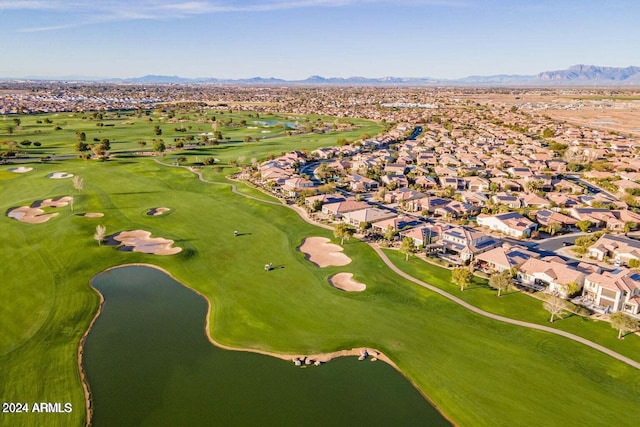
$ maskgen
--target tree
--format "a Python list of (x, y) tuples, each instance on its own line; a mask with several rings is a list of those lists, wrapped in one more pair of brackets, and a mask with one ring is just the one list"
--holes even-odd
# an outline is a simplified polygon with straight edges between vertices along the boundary
[(511, 273), (508, 269), (500, 273), (492, 275), (489, 280), (489, 285), (493, 288), (498, 290), (497, 296), (500, 297), (502, 292), (508, 289), (513, 286), (513, 281)]
[(154, 143), (153, 147), (154, 151), (159, 152), (164, 152), (166, 149), (166, 145), (165, 147), (164, 141), (160, 140), (155, 140)]
[(162, 130), (159, 125), (155, 125), (154, 127), (154, 131), (155, 135), (162, 135)]
[(384, 235), (384, 239), (390, 241), (394, 240), (398, 233), (398, 232), (392, 225), (388, 225), (385, 231)]
[(618, 335), (618, 339), (624, 339), (623, 335), (627, 332), (635, 331), (638, 327), (638, 320), (635, 319), (622, 312), (617, 312), (610, 315), (611, 327), (619, 331)]
[(548, 311), (551, 315), (549, 322), (553, 323), (555, 316), (560, 317), (567, 307), (566, 302), (562, 299), (554, 295), (551, 295), (548, 300), (543, 303), (543, 308)]
[(576, 282), (572, 281), (562, 286), (566, 292), (566, 296), (569, 297), (574, 295), (578, 293), (581, 289), (580, 285)]
[(76, 174), (73, 178), (72, 182), (75, 189), (79, 192), (81, 192), (82, 191), (84, 187), (84, 183), (83, 178), (77, 175)]
[(322, 208), (323, 204), (321, 200), (314, 200), (311, 205), (311, 208), (312, 212), (319, 212)]
[(341, 245), (343, 245), (345, 240), (349, 240), (354, 233), (354, 231), (352, 227), (345, 223), (340, 223), (335, 227), (334, 232), (334, 236), (341, 239)]
[(106, 226), (101, 225), (97, 225), (96, 227), (96, 231), (94, 235), (94, 239), (98, 241), (100, 247), (105, 237), (106, 231)]
[(583, 232), (587, 232), (592, 225), (591, 221), (587, 220), (581, 220), (576, 223), (576, 226)]
[(6, 128), (8, 134), (11, 135), (13, 134), (15, 127), (16, 126), (11, 125), (7, 125)]
[(402, 240), (401, 245), (399, 249), (399, 251), (405, 255), (405, 261), (408, 261), (409, 257), (410, 254), (415, 252), (415, 244), (413, 239), (407, 236), (405, 236)]
[(78, 141), (86, 141), (86, 133), (84, 132), (76, 132), (76, 137)]
[(109, 139), (105, 139), (107, 138), (101, 140), (99, 145), (101, 149), (102, 150), (106, 152), (110, 150), (110, 143)]
[(560, 223), (553, 221), (548, 224), (547, 229), (550, 235), (553, 236), (557, 233), (562, 230), (562, 226)]
[(82, 141), (78, 141), (76, 144), (76, 151), (81, 152), (85, 152), (90, 150), (90, 147), (88, 143)]
[(640, 268), (640, 260), (635, 258), (631, 258), (627, 263), (629, 267), (629, 268), (636, 269)]
[(464, 292), (464, 289), (470, 285), (472, 277), (472, 273), (470, 269), (465, 267), (457, 267), (452, 270), (451, 279), (453, 283), (460, 286), (460, 290)]
[(545, 138), (551, 138), (555, 136), (555, 131), (549, 128), (545, 128), (542, 133), (542, 137)]
[(627, 233), (637, 228), (638, 226), (638, 224), (632, 221), (626, 221), (624, 225), (624, 232)]

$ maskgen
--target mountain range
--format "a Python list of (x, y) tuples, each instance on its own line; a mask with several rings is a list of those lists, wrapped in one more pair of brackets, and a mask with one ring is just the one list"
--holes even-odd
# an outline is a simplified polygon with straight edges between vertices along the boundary
[(176, 76), (150, 75), (132, 78), (105, 78), (70, 76), (57, 78), (35, 77), (27, 77), (20, 79), (8, 78), (0, 80), (44, 80), (67, 81), (85, 81), (111, 83), (157, 84), (224, 84), (247, 85), (299, 85), (303, 86), (328, 85), (375, 86), (507, 86), (511, 87), (586, 86), (640, 86), (640, 67), (632, 66), (623, 68), (619, 67), (609, 67), (578, 64), (564, 70), (546, 71), (533, 75), (508, 75), (470, 76), (458, 79), (438, 79), (426, 77), (407, 78), (397, 77), (368, 78), (364, 77), (324, 77), (315, 75), (302, 80), (287, 80), (271, 77), (267, 78), (259, 77), (240, 79), (196, 78), (187, 78)]

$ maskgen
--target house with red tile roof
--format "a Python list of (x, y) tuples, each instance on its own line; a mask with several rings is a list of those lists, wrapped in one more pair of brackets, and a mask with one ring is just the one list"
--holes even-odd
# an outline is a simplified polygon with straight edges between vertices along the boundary
[(583, 299), (592, 303), (608, 312), (615, 312), (622, 311), (634, 315), (640, 315), (640, 273), (625, 268), (621, 268), (612, 272), (592, 273), (585, 278), (583, 290)]
[(377, 222), (386, 219), (394, 218), (398, 215), (396, 213), (385, 209), (370, 207), (368, 207), (363, 209), (345, 212), (342, 215), (342, 221), (357, 228), (361, 227), (368, 223), (369, 224)]
[(337, 219), (341, 218), (346, 213), (359, 210), (364, 209), (371, 206), (367, 202), (350, 199), (348, 200), (342, 201), (323, 205), (322, 210), (323, 214), (332, 216)]
[(533, 222), (521, 215), (515, 212), (509, 212), (491, 216), (484, 214), (477, 215), (477, 221), (478, 225), (487, 227), (492, 230), (498, 231), (509, 236), (516, 237), (530, 237), (532, 232), (537, 229), (537, 224)]
[(561, 258), (554, 257), (551, 259), (544, 259), (530, 258), (521, 265), (518, 269), (517, 277), (524, 285), (542, 286), (546, 287), (548, 292), (556, 294), (562, 298), (567, 298), (569, 294), (570, 283), (574, 283), (581, 288), (584, 283), (585, 274), (561, 262)]
[(476, 257), (476, 262), (481, 266), (483, 270), (491, 272), (503, 272), (520, 266), (530, 258), (535, 258), (539, 257), (539, 254), (528, 250), (523, 246), (515, 245), (511, 246), (506, 244), (490, 250), (481, 254)]

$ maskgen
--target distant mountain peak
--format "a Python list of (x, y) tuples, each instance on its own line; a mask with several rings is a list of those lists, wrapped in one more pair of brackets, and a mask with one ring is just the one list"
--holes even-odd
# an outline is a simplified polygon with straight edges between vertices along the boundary
[(597, 83), (598, 80), (605, 82), (620, 82), (621, 84), (630, 83), (640, 83), (640, 67), (631, 66), (627, 67), (609, 67), (580, 64), (571, 66), (565, 70), (547, 71), (538, 74), (536, 78), (543, 81), (564, 81), (571, 82), (580, 81)]
[(377, 78), (371, 78), (359, 76), (345, 77), (325, 77), (318, 75), (313, 75), (303, 80), (286, 80), (273, 77), (266, 78), (257, 76), (249, 78), (233, 79), (203, 78), (185, 78), (174, 75), (168, 76), (151, 74), (140, 77), (123, 79), (119, 78), (108, 79), (92, 78), (52, 78), (38, 77), (18, 79), (3, 79), (7, 80), (28, 80), (99, 81), (107, 83), (166, 84), (226, 84), (249, 85), (322, 85), (399, 86), (481, 86), (515, 87), (574, 86), (584, 85), (603, 86), (640, 86), (640, 67), (633, 66), (625, 67), (611, 67), (579, 64), (575, 64), (563, 70), (545, 71), (535, 75), (517, 75), (503, 74), (483, 76), (475, 75), (457, 79), (437, 79), (426, 77), (400, 77), (388, 76)]

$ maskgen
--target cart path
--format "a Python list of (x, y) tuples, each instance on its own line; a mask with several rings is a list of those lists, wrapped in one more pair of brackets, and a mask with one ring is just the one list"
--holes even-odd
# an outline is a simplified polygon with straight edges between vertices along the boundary
[[(518, 326), (550, 333), (564, 337), (580, 343), (599, 351), (637, 369), (640, 369), (640, 363), (603, 346), (574, 334), (543, 325), (517, 320), (491, 313), (478, 308), (451, 294), (441, 289), (420, 280), (400, 270), (386, 255), (377, 245), (367, 243), (378, 255), (383, 262), (395, 273), (401, 277), (440, 295), (461, 306), (479, 315), (498, 321)], [(326, 229), (333, 230), (333, 227), (325, 224), (320, 224), (310, 219), (302, 209), (296, 206), (291, 206), (278, 202), (263, 199), (239, 192), (234, 183), (224, 183), (208, 181), (203, 177), (201, 172), (190, 167), (175, 165), (170, 165), (154, 159), (158, 163), (164, 166), (183, 168), (195, 174), (201, 182), (209, 184), (230, 186), (233, 193), (257, 201), (273, 205), (290, 207), (298, 213), (303, 220), (310, 224), (321, 227)]]
[(640, 363), (594, 342), (568, 332), (546, 326), (528, 322), (516, 320), (484, 311), (439, 288), (428, 284), (404, 272), (394, 265), (379, 247), (369, 244), (388, 267), (398, 275), (416, 284), (426, 288), (477, 314), (488, 318), (506, 323), (550, 333), (558, 335), (578, 342), (608, 355), (639, 370), (640, 368)]

